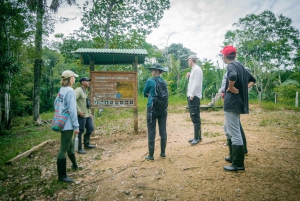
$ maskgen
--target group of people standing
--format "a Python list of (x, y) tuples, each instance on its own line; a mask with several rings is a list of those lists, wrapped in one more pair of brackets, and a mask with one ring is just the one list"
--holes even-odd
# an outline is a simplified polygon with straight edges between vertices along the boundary
[[(66, 156), (67, 154), (72, 164), (72, 169), (75, 170), (81, 169), (77, 164), (74, 148), (73, 133), (78, 136), (78, 154), (84, 154), (88, 153), (84, 149), (92, 149), (96, 146), (90, 144), (90, 136), (94, 129), (93, 124), (93, 119), (91, 114), (90, 105), (89, 99), (86, 91), (89, 86), (91, 79), (86, 77), (82, 77), (79, 81), (81, 86), (74, 90), (72, 87), (75, 82), (76, 77), (80, 77), (71, 70), (67, 70), (62, 73), (61, 78), (61, 87), (59, 91), (58, 95), (55, 100), (54, 105), (58, 106), (59, 113), (64, 113), (62, 112), (68, 111), (70, 114), (64, 127), (61, 133), (61, 142), (59, 151), (57, 157), (57, 162), (58, 180), (65, 182), (73, 182), (73, 180), (67, 176), (66, 169)], [(82, 136), (85, 131), (83, 142), (84, 148), (82, 145)]]
[[(229, 156), (224, 159), (232, 165), (228, 166), (224, 166), (224, 170), (231, 171), (245, 170), (244, 161), (244, 155), (248, 152), (246, 146), (246, 139), (240, 120), (240, 114), (249, 114), (248, 89), (252, 87), (256, 81), (252, 74), (239, 62), (236, 59), (237, 52), (235, 47), (228, 45), (221, 50), (222, 58), (225, 64), (227, 64), (223, 82), (222, 90), (224, 101), (224, 112), (225, 116), (224, 129), (229, 149)], [(155, 139), (156, 131), (156, 119), (158, 122), (159, 130), (159, 134), (161, 138), (161, 151), (160, 156), (165, 159), (166, 156), (165, 151), (167, 143), (167, 133), (166, 129), (167, 115), (167, 109), (162, 110), (158, 110), (153, 107), (153, 97), (155, 97), (155, 87), (156, 83), (155, 79), (158, 79), (164, 82), (160, 74), (169, 70), (158, 64), (155, 64), (148, 69), (151, 70), (152, 77), (147, 80), (143, 93), (144, 97), (148, 97), (147, 110), (148, 145), (149, 153), (145, 159), (153, 162), (154, 158)], [(191, 145), (195, 145), (202, 141), (202, 137), (200, 111), (200, 100), (202, 97), (202, 90), (203, 74), (202, 70), (197, 64), (198, 59), (196, 55), (190, 55), (187, 59), (188, 64), (191, 68), (191, 72), (187, 73), (188, 81), (187, 98), (190, 117), (194, 127), (194, 136), (192, 139), (188, 140)]]
[[(57, 162), (58, 180), (65, 182), (73, 182), (73, 180), (67, 176), (66, 169), (66, 154), (72, 163), (72, 169), (75, 170), (79, 169), (76, 159), (73, 142), (73, 133), (78, 136), (79, 141), (78, 154), (86, 154), (85, 149), (92, 149), (96, 146), (90, 144), (90, 136), (94, 129), (90, 106), (90, 102), (86, 91), (89, 86), (91, 79), (83, 76), (79, 81), (81, 86), (74, 90), (72, 87), (75, 82), (75, 78), (79, 76), (72, 71), (66, 69), (61, 76), (61, 87), (58, 95), (55, 101), (54, 105), (58, 105), (59, 112), (69, 111), (70, 115), (61, 133), (61, 143), (57, 158)], [(247, 153), (245, 146), (246, 141), (244, 132), (240, 122), (240, 114), (245, 114), (249, 113), (248, 93), (248, 88), (252, 87), (256, 81), (252, 74), (239, 62), (235, 59), (237, 51), (233, 46), (226, 46), (221, 50), (223, 62), (227, 64), (223, 82), (224, 104), (225, 122), (224, 127), (229, 149), (229, 156), (225, 157), (225, 161), (232, 163), (230, 166), (224, 166), (224, 170), (230, 171), (245, 170), (244, 161), (244, 154)], [(168, 69), (158, 64), (155, 64), (150, 67), (152, 77), (147, 80), (143, 93), (144, 97), (148, 97), (147, 108), (148, 149), (149, 151), (145, 160), (154, 161), (154, 155), (156, 131), (156, 121), (158, 121), (161, 148), (160, 157), (166, 158), (167, 133), (166, 129), (167, 117), (167, 107), (163, 109), (159, 109), (159, 107), (154, 107), (154, 99), (157, 94), (156, 89), (157, 82), (162, 82), (167, 85), (161, 76), (163, 72), (169, 71)], [(202, 97), (202, 90), (203, 74), (202, 70), (197, 64), (198, 60), (197, 55), (191, 55), (186, 59), (191, 70), (187, 75), (189, 79), (187, 93), (187, 99), (190, 116), (194, 129), (194, 137), (188, 141), (191, 145), (195, 145), (202, 141), (202, 137), (200, 111), (200, 100)], [(82, 134), (85, 133), (82, 147)]]

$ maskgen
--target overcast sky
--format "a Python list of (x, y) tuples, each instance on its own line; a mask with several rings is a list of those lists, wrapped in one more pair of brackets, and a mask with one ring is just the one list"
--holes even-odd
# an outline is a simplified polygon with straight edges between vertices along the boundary
[[(296, 29), (300, 30), (300, 0), (212, 0), (170, 0), (171, 4), (170, 9), (166, 11), (160, 23), (159, 28), (153, 30), (153, 31), (147, 38), (147, 42), (162, 48), (166, 46), (166, 38), (169, 33), (173, 33), (169, 40), (169, 45), (172, 43), (182, 43), (184, 47), (188, 48), (194, 52), (202, 59), (206, 58), (216, 62), (216, 56), (219, 52), (223, 43), (226, 31), (233, 29), (232, 24), (238, 22), (239, 18), (243, 18), (248, 14), (259, 14), (268, 9), (276, 15), (282, 14), (286, 17), (292, 19), (292, 24)], [(77, 20), (56, 26), (55, 33), (63, 33), (67, 35), (81, 26), (80, 17), (80, 12), (75, 9), (75, 7), (65, 6), (60, 8), (58, 15), (68, 17), (77, 17)], [(83, 2), (82, 0), (76, 2)]]

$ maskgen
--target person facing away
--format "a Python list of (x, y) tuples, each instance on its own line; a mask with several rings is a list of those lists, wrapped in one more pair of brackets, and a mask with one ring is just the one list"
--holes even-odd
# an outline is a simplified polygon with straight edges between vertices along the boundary
[(200, 107), (200, 100), (202, 97), (202, 91), (203, 73), (201, 68), (197, 65), (197, 61), (198, 61), (197, 55), (191, 55), (187, 58), (188, 64), (191, 68), (191, 71), (189, 75), (189, 80), (188, 84), (187, 97), (190, 115), (190, 117), (193, 123), (194, 129), (194, 138), (189, 140), (190, 145), (195, 145), (199, 143), (202, 139), (201, 134), (202, 133), (201, 128)]
[(167, 108), (161, 110), (155, 106), (154, 101), (153, 101), (156, 95), (155, 94), (155, 90), (157, 82), (157, 81), (162, 82), (164, 82), (166, 86), (167, 85), (161, 76), (162, 73), (168, 71), (168, 69), (158, 64), (154, 64), (148, 69), (151, 70), (152, 78), (149, 78), (146, 83), (143, 93), (144, 97), (148, 97), (147, 108), (147, 118), (148, 140), (148, 147), (149, 153), (147, 157), (146, 155), (146, 160), (153, 161), (154, 159), (154, 155), (153, 157), (155, 145), (156, 129), (156, 120), (158, 121), (160, 140), (161, 151), (160, 156), (163, 158), (167, 157), (166, 156), (165, 151), (167, 140), (166, 121), (167, 123)]
[[(244, 153), (247, 154), (248, 152), (247, 146), (247, 142), (244, 130), (242, 126), (241, 121), (240, 122), (240, 128), (243, 141), (244, 147)], [(223, 76), (223, 78), (220, 90), (219, 90), (222, 94), (222, 99), (224, 99), (225, 89), (226, 80), (227, 76), (227, 71)], [(232, 154), (228, 156), (230, 157), (225, 157), (225, 161), (230, 162), (232, 162), (232, 155)], [(231, 146), (231, 139), (227, 139), (228, 143), (227, 142), (228, 146)], [(251, 69), (250, 69), (246, 67), (244, 68), (251, 73)], [(251, 86), (248, 90), (249, 93), (250, 91), (252, 87)], [(225, 131), (225, 128), (224, 129)]]
[(224, 125), (226, 137), (231, 144), (228, 145), (229, 147), (230, 158), (233, 163), (229, 166), (224, 166), (224, 170), (228, 171), (232, 171), (245, 170), (244, 161), (244, 146), (240, 126), (240, 114), (249, 114), (248, 90), (256, 81), (252, 74), (247, 71), (243, 65), (239, 62), (235, 60), (237, 51), (235, 47), (229, 45), (224, 47), (221, 51), (223, 60), (227, 65), (227, 76), (225, 85), (224, 104), (225, 121)]
[(74, 89), (73, 90), (72, 86), (75, 82), (75, 77), (79, 76), (70, 70), (67, 70), (62, 73), (61, 78), (61, 87), (59, 93), (54, 102), (54, 107), (58, 107), (59, 115), (67, 111), (70, 113), (70, 114), (62, 131), (61, 132), (61, 142), (59, 151), (57, 157), (57, 162), (58, 180), (65, 182), (73, 182), (73, 179), (69, 178), (66, 173), (66, 154), (67, 154), (72, 163), (72, 169), (76, 170), (79, 168), (76, 161), (76, 157), (74, 152), (73, 135), (74, 132), (77, 136), (79, 132), (79, 126), (77, 117), (76, 106), (76, 101)]
[[(91, 149), (95, 148), (95, 145), (91, 145), (90, 142), (90, 136), (94, 129), (93, 122), (93, 120), (90, 108), (90, 103), (87, 92), (87, 89), (89, 86), (91, 79), (86, 77), (82, 77), (79, 81), (81, 86), (76, 88), (75, 90), (76, 98), (76, 105), (78, 118), (79, 126), (78, 143), (79, 141), (78, 152), (80, 154), (86, 154), (85, 148), (86, 149)], [(84, 150), (82, 146), (82, 135), (85, 131), (83, 144), (84, 144)]]

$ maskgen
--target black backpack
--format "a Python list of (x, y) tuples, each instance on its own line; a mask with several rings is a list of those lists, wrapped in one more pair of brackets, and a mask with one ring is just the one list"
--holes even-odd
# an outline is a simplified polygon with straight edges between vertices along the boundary
[(163, 110), (167, 109), (168, 105), (168, 91), (166, 83), (163, 81), (159, 81), (156, 77), (152, 78), (156, 81), (155, 90), (155, 96), (153, 98), (153, 105), (155, 109), (159, 110)]

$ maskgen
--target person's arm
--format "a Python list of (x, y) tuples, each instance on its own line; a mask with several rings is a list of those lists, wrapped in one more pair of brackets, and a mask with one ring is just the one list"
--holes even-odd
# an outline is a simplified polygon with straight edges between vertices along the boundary
[(68, 107), (70, 114), (71, 123), (73, 126), (74, 132), (77, 134), (79, 131), (79, 125), (77, 116), (76, 105), (76, 96), (74, 92), (75, 91), (70, 91), (68, 92), (67, 92), (66, 96), (66, 100), (69, 106), (69, 109)]
[(82, 111), (81, 110), (78, 104), (77, 105), (77, 100), (81, 97), (83, 92), (81, 88), (77, 88), (75, 89), (75, 93), (76, 99), (75, 97), (76, 101), (76, 106), (77, 114), (82, 117), (83, 117), (85, 113)]
[(143, 93), (144, 97), (148, 97), (148, 96), (150, 92), (150, 79), (147, 80), (144, 90), (143, 89)]
[(248, 88), (251, 88), (254, 84), (254, 82), (249, 82), (248, 84)]
[(234, 87), (235, 81), (236, 83), (237, 75), (236, 68), (231, 64), (230, 66), (230, 63), (227, 67), (227, 74), (229, 83), (228, 84), (228, 89), (225, 91), (229, 91), (235, 94), (238, 94), (239, 92), (239, 90)]

